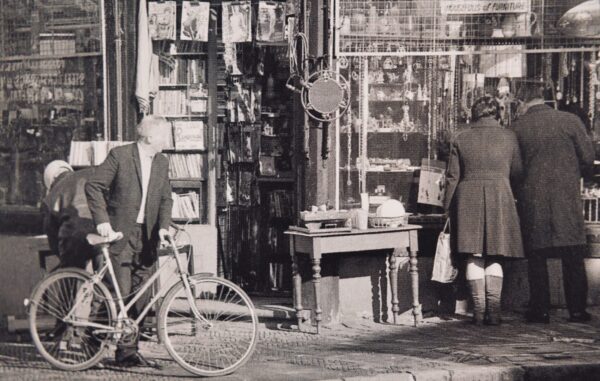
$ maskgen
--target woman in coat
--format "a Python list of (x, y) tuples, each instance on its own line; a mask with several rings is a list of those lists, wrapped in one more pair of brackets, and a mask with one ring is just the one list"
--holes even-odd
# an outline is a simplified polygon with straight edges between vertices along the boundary
[(499, 122), (499, 104), (493, 97), (485, 96), (476, 101), (472, 108), (473, 123), (470, 129), (458, 134), (451, 145), (448, 167), (445, 201), (445, 209), (453, 216), (452, 227), (457, 252), (468, 254), (466, 276), (474, 303), (474, 324), (499, 325), (500, 300), (503, 278), (502, 259), (509, 257), (524, 257), (519, 222), (510, 180), (521, 175), (522, 169), (521, 157), (516, 136), (512, 131), (502, 128)]

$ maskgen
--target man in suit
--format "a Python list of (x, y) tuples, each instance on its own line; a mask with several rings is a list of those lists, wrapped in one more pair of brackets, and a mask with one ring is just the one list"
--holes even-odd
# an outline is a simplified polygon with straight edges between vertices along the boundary
[(530, 293), (530, 309), (526, 316), (527, 321), (535, 323), (548, 323), (550, 302), (549, 282), (546, 259), (550, 257), (559, 257), (562, 261), (565, 294), (571, 322), (584, 322), (590, 320), (590, 315), (586, 312), (587, 282), (584, 261), (586, 242), (580, 192), (580, 178), (592, 167), (594, 159), (593, 145), (581, 120), (574, 114), (556, 110), (545, 104), (543, 90), (538, 83), (525, 83), (520, 91), (520, 99), (526, 103), (526, 111), (513, 125), (519, 142), (525, 173), (517, 195), (524, 241), (528, 262)]
[(42, 203), (41, 209), (43, 216), (43, 226), (46, 233), (51, 251), (60, 258), (60, 266), (85, 268), (89, 259), (93, 259), (96, 268), (100, 262), (96, 252), (86, 241), (86, 235), (96, 230), (89, 210), (85, 193), (86, 180), (94, 174), (94, 167), (86, 168), (73, 172), (72, 168), (64, 161), (56, 160), (48, 164), (44, 172), (44, 181), (48, 192)]
[[(100, 165), (85, 187), (89, 207), (98, 232), (101, 236), (110, 237), (117, 231), (123, 232), (124, 238), (114, 243), (110, 249), (111, 259), (122, 295), (126, 296), (137, 290), (151, 275), (152, 267), (156, 260), (156, 250), (158, 243), (168, 236), (172, 208), (171, 189), (168, 176), (168, 159), (160, 153), (166, 146), (170, 125), (164, 118), (156, 116), (145, 116), (137, 126), (138, 142), (115, 148), (110, 151), (106, 160)], [(117, 348), (116, 357), (117, 362), (127, 366), (136, 365), (151, 365), (138, 352), (138, 339), (130, 344), (122, 344)], [(151, 295), (147, 292), (135, 304), (129, 317), (136, 318), (149, 301)]]

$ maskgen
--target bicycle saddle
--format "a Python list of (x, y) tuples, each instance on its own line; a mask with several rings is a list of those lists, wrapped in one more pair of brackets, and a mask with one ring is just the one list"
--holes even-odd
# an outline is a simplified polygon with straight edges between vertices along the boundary
[(117, 241), (123, 238), (123, 233), (119, 232), (116, 232), (113, 236), (109, 237), (103, 237), (97, 234), (91, 233), (86, 236), (86, 239), (91, 246), (95, 246), (105, 244), (109, 244), (113, 242)]

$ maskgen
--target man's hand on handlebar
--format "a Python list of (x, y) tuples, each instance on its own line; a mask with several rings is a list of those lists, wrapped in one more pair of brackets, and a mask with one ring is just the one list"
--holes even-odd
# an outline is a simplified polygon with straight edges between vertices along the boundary
[(98, 225), (97, 226), (97, 233), (103, 237), (113, 237), (116, 233), (113, 229), (110, 223), (106, 222), (108, 223), (102, 223)]
[(169, 233), (168, 229), (160, 229), (159, 232), (158, 232), (161, 243), (169, 242), (170, 243), (172, 239), (170, 232)]

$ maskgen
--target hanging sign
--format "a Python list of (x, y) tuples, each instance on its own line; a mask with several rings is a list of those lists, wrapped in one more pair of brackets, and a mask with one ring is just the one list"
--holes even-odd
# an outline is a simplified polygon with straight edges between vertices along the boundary
[(500, 13), (523, 13), (530, 12), (531, 8), (531, 0), (441, 0), (440, 3), (442, 15), (461, 14), (477, 14)]

